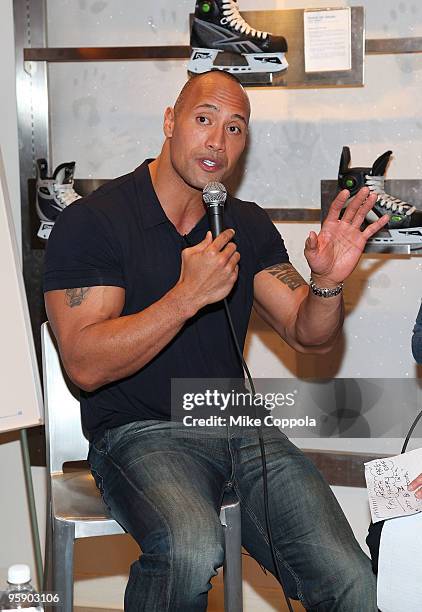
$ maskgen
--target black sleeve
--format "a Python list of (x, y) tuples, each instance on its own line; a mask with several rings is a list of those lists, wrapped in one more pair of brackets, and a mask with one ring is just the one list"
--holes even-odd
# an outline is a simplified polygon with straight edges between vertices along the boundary
[(422, 365), (422, 303), (419, 310), (413, 331), (412, 342), (412, 350), (415, 361), (420, 365)]
[(46, 249), (43, 292), (51, 290), (104, 285), (125, 287), (124, 277), (118, 245), (113, 237), (112, 230), (103, 215), (80, 202), (70, 205), (61, 213), (52, 230)]
[(256, 267), (255, 274), (266, 268), (276, 264), (289, 262), (289, 257), (283, 240), (279, 232), (269, 217), (266, 211), (255, 204), (254, 206), (255, 217), (253, 229), (253, 243), (255, 247), (256, 257)]

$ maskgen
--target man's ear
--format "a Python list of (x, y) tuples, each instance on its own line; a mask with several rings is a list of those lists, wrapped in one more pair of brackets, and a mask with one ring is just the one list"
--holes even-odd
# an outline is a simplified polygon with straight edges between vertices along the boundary
[(166, 137), (167, 138), (171, 138), (173, 134), (174, 126), (174, 120), (175, 116), (174, 109), (170, 107), (167, 107), (164, 114), (164, 119), (163, 130)]

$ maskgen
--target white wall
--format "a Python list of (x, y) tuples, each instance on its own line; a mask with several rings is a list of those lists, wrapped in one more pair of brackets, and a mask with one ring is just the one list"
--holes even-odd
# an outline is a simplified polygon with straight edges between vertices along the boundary
[[(366, 57), (366, 85), (363, 89), (251, 91), (253, 126), (247, 172), (238, 195), (253, 198), (265, 206), (319, 207), (319, 179), (336, 177), (340, 150), (345, 143), (351, 146), (354, 165), (367, 165), (386, 149), (392, 148), (396, 156), (389, 169), (389, 178), (421, 178), (422, 163), (422, 121), (419, 103), (422, 68), (422, 55)], [(135, 62), (131, 63), (63, 64), (50, 67), (54, 165), (75, 158), (77, 176), (107, 178), (132, 170), (145, 156), (159, 152), (162, 107), (173, 102), (186, 74), (183, 62)], [(411, 329), (421, 294), (421, 259), (366, 257), (345, 290), (349, 315), (345, 329), (348, 347), (340, 362), (335, 355), (327, 358), (324, 367), (338, 376), (416, 376), (409, 347)], [(132, 2), (81, 0), (49, 0), (49, 45), (185, 44), (188, 38), (187, 16), (195, 1), (185, 0), (170, 4), (164, 0)], [(78, 542), (76, 552), (76, 604), (120, 606), (128, 567), (138, 552), (127, 536)], [(0, 569), (16, 561), (33, 562), (19, 445), (16, 434), (0, 435), (0, 491), (9, 491), (0, 504)], [(0, 1), (0, 141), (5, 159), (16, 226), (20, 229), (19, 186), (17, 156), (18, 146), (15, 113), (12, 0)], [(262, 324), (255, 322), (250, 336), (248, 356), (251, 369), (257, 376), (292, 377), (322, 364), (301, 359), (285, 348)], [(335, 2), (339, 5), (365, 4), (367, 12), (367, 37), (422, 36), (422, 8), (414, 1), (370, 0), (363, 2)], [(272, 578), (263, 576), (252, 562), (245, 560), (246, 611), (281, 609)], [(368, 520), (365, 491), (335, 487), (335, 492), (362, 544)], [(306, 275), (302, 251), (304, 238), (311, 226), (282, 223), (281, 228), (296, 266)], [(243, 10), (301, 7), (301, 1), (241, 0)], [(42, 534), (45, 505), (44, 468), (32, 468)], [(342, 441), (349, 450), (358, 450), (359, 441)], [(217, 588), (211, 600), (217, 610), (221, 591)], [(311, 7), (327, 5), (323, 0), (312, 0)]]

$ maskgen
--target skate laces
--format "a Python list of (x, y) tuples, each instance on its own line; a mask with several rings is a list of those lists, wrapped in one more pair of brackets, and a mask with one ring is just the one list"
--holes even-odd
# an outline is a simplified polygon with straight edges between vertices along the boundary
[(380, 206), (389, 210), (410, 216), (415, 212), (416, 208), (403, 201), (388, 194), (384, 190), (384, 176), (377, 176), (365, 175), (365, 184), (369, 187), (370, 191), (376, 193), (378, 196), (377, 202)]
[(244, 20), (240, 13), (235, 0), (223, 0), (222, 8), (224, 17), (220, 22), (224, 24), (227, 23), (237, 31), (258, 38), (266, 39), (269, 33), (254, 29)]
[(64, 185), (60, 184), (54, 184), (53, 187), (54, 192), (61, 204), (65, 207), (82, 197), (75, 191), (73, 187), (73, 183)]

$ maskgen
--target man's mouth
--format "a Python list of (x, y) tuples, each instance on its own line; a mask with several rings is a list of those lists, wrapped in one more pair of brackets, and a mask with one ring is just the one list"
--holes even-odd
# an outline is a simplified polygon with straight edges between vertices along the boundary
[(211, 172), (219, 170), (222, 166), (221, 163), (220, 163), (215, 160), (207, 158), (202, 158), (200, 159), (199, 160), (199, 164), (203, 170), (208, 171), (206, 172)]

